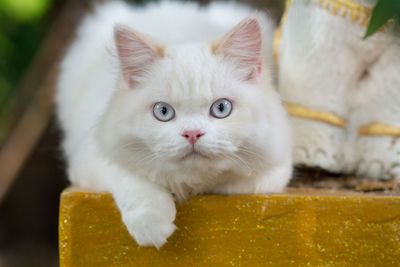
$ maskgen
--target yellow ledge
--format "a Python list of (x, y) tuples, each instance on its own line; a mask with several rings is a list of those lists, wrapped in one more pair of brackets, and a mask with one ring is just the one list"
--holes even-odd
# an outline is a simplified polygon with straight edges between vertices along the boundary
[(222, 196), (212, 195), (195, 197), (183, 204), (179, 205), (176, 222), (178, 229), (158, 252), (155, 248), (139, 247), (130, 236), (121, 221), (120, 215), (110, 194), (82, 192), (67, 190), (61, 194), (59, 236), (60, 266), (176, 266), (280, 265), (313, 266), (321, 265), (348, 266), (400, 266), (400, 196), (364, 196), (314, 195), (288, 194), (264, 196)]

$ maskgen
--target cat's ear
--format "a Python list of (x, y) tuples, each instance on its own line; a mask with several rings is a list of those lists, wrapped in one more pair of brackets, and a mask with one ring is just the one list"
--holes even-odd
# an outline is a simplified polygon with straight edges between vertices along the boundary
[(212, 52), (216, 55), (222, 55), (223, 57), (232, 61), (240, 68), (240, 73), (243, 73), (243, 80), (251, 80), (256, 78), (261, 73), (262, 63), (263, 44), (262, 29), (258, 16), (254, 14), (241, 22), (223, 37), (223, 38), (212, 43)]
[(146, 71), (147, 68), (158, 58), (164, 57), (164, 47), (148, 37), (136, 32), (128, 27), (121, 25), (116, 25), (114, 28), (114, 35), (123, 78), (127, 83), (130, 88), (134, 87), (138, 83), (137, 78)]

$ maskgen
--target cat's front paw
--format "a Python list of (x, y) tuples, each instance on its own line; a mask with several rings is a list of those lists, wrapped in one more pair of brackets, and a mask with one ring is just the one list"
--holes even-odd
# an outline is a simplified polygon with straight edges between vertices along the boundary
[(175, 231), (176, 227), (173, 223), (173, 219), (167, 217), (158, 212), (154, 210), (148, 209), (142, 209), (138, 210), (130, 211), (124, 213), (122, 216), (123, 221), (125, 224), (129, 233), (133, 236), (139, 246), (153, 246), (158, 249), (164, 245), (172, 234)]

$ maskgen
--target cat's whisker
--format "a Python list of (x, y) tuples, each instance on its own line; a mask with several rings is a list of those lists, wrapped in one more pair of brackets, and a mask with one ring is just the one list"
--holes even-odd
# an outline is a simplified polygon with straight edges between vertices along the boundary
[(247, 169), (249, 173), (250, 172), (252, 171), (252, 168), (247, 164), (245, 160), (243, 160), (240, 156), (233, 154), (229, 154), (231, 155), (227, 155), (225, 156), (237, 163), (241, 165)]
[(254, 157), (260, 159), (264, 159), (264, 158), (261, 154), (257, 153), (254, 151), (247, 149), (243, 147), (239, 147), (239, 153), (241, 152), (252, 157)]
[(158, 155), (155, 153), (148, 153), (148, 154), (140, 158), (139, 161), (131, 161), (131, 163), (135, 166), (139, 166), (139, 168), (142, 163), (146, 162), (147, 165), (151, 164), (154, 160), (158, 158)]
[(234, 152), (235, 149), (234, 148), (230, 143), (224, 143), (223, 145), (219, 144), (208, 144), (205, 146), (203, 147), (205, 148), (209, 151), (215, 153), (219, 153)]

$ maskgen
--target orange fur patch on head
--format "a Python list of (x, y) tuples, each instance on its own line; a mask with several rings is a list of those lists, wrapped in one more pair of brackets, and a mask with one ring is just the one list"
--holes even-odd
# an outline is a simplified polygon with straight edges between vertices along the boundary
[(117, 25), (114, 30), (114, 34), (120, 63), (123, 76), (129, 87), (134, 87), (137, 82), (136, 78), (144, 73), (149, 65), (156, 60), (162, 58), (164, 55), (164, 46), (155, 41), (151, 38), (145, 35), (141, 34), (126, 26), (121, 25)]
[(235, 27), (222, 38), (211, 43), (211, 52), (215, 55), (220, 55), (237, 63), (239, 69), (241, 69), (244, 73), (244, 79), (248, 80), (256, 77), (261, 72), (262, 66), (263, 43), (262, 32), (262, 28), (259, 19), (256, 14), (254, 14), (244, 20)]

